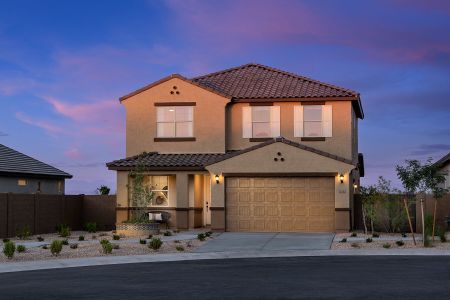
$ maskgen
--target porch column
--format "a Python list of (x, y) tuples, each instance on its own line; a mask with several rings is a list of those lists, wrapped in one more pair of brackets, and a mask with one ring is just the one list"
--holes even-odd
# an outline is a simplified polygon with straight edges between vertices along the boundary
[(176, 191), (177, 195), (176, 204), (176, 223), (178, 229), (189, 229), (189, 174), (185, 173), (176, 173)]

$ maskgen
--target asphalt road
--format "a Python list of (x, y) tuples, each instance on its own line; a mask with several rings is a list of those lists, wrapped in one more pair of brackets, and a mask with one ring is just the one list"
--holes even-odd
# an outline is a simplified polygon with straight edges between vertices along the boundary
[(450, 257), (391, 256), (335, 257), (310, 257), (215, 260), (112, 265), (103, 266), (46, 270), (0, 274), (0, 299), (185, 299), (296, 299), (301, 298), (354, 299), (450, 299)]

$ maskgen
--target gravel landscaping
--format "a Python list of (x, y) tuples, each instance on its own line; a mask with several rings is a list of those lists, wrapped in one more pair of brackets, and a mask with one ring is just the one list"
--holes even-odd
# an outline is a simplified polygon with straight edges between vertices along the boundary
[[(430, 247), (424, 247), (423, 245), (421, 233), (415, 234), (416, 244), (415, 246), (414, 244), (411, 233), (406, 234), (406, 237), (400, 234), (388, 233), (380, 233), (378, 237), (374, 237), (370, 234), (366, 235), (362, 232), (357, 232), (356, 237), (352, 237), (350, 233), (340, 233), (336, 234), (331, 247), (332, 250), (343, 249), (429, 249), (450, 250), (450, 242), (441, 242), (439, 236), (435, 236), (435, 240)], [(366, 241), (371, 237), (371, 243)]]
[[(24, 252), (15, 252), (13, 258), (9, 259), (2, 253), (0, 255), (0, 263), (5, 262), (30, 261), (54, 259), (75, 258), (103, 256), (116, 256), (139, 255), (147, 254), (150, 255), (156, 255), (162, 253), (191, 252), (192, 251), (214, 236), (206, 237), (205, 241), (201, 241), (197, 238), (197, 234), (206, 231), (193, 231), (177, 233), (171, 232), (172, 236), (164, 236), (164, 231), (159, 235), (154, 235), (153, 238), (159, 238), (163, 242), (161, 246), (158, 250), (154, 250), (149, 247), (150, 237), (121, 237), (117, 241), (112, 237), (115, 235), (112, 231), (104, 232), (90, 233), (83, 231), (73, 231), (70, 236), (66, 238), (60, 237), (56, 234), (46, 234), (30, 236), (28, 239), (9, 238), (16, 246), (23, 245), (27, 248)], [(56, 256), (51, 254), (50, 247), (51, 242), (55, 240), (64, 240), (68, 239), (68, 245), (64, 245), (61, 252)], [(112, 254), (104, 254), (102, 250), (101, 240), (108, 240), (113, 246)], [(44, 238), (44, 241), (38, 241), (38, 237)], [(0, 249), (3, 249), (3, 242), (0, 242)], [(79, 240), (79, 236), (84, 236), (84, 240)]]

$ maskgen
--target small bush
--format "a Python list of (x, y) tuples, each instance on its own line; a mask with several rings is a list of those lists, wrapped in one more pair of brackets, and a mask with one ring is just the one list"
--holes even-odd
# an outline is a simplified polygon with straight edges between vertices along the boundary
[(26, 251), (26, 247), (23, 245), (18, 245), (16, 249), (18, 253), (21, 253)]
[(62, 244), (66, 246), (69, 245), (68, 239), (64, 239), (63, 241), (62, 239)]
[(154, 238), (150, 240), (149, 244), (149, 248), (154, 249), (152, 250), (157, 250), (161, 247), (163, 243), (160, 238)]
[(383, 249), (384, 248), (386, 249), (391, 248), (391, 244), (389, 243), (384, 243), (383, 245)]
[(340, 242), (341, 243), (346, 243), (347, 242), (347, 238), (342, 238)]
[(185, 250), (183, 246), (176, 246), (176, 250), (182, 252), (180, 251), (184, 251)]
[(86, 222), (84, 225), (85, 230), (90, 233), (96, 233), (97, 231), (97, 223), (95, 222)]
[(60, 224), (56, 226), (56, 230), (60, 237), (66, 237), (70, 236), (71, 232), (71, 230), (69, 226), (65, 224)]
[(42, 249), (46, 249), (44, 250), (48, 249), (48, 246), (47, 245), (43, 245), (42, 248)]
[(351, 235), (351, 237), (357, 237), (357, 233), (356, 232), (352, 232)]
[(425, 234), (425, 238), (423, 242), (425, 248), (426, 247), (432, 247), (432, 243), (430, 237), (426, 232)]
[(40, 242), (44, 241), (44, 237), (43, 239), (40, 235), (39, 237), (38, 235), (37, 240)]
[(120, 248), (119, 244), (114, 243), (110, 244), (112, 245), (112, 248), (116, 250)]
[(145, 239), (141, 239), (140, 238), (139, 243), (145, 245), (147, 242), (147, 240)]
[(206, 238), (206, 237), (204, 233), (199, 233), (197, 236), (197, 237), (200, 241), (204, 241)]
[(380, 234), (378, 233), (373, 233), (372, 236), (374, 238), (379, 238), (380, 236)]
[(76, 243), (72, 243), (72, 245), (71, 243), (69, 247), (72, 249), (77, 249), (78, 248), (78, 244)]
[(113, 240), (120, 240), (120, 236), (116, 234), (113, 235)]
[(172, 236), (172, 232), (170, 231), (165, 231), (164, 234), (164, 236)]
[(175, 240), (174, 243), (181, 243), (181, 241), (179, 240)]
[(405, 241), (399, 240), (395, 242), (397, 246), (402, 247), (400, 246), (404, 246), (405, 243), (403, 242)]
[(4, 243), (3, 248), (3, 252), (5, 256), (9, 259), (11, 259), (13, 257), (16, 250), (16, 247), (14, 243), (10, 241), (8, 241)]
[(50, 250), (53, 256), (58, 256), (61, 251), (63, 246), (63, 242), (60, 240), (55, 240), (51, 243), (50, 248)]
[(360, 245), (357, 243), (353, 243), (352, 242), (351, 247), (356, 248), (360, 248)]
[(25, 239), (29, 238), (31, 234), (31, 231), (30, 231), (28, 226), (26, 226), (21, 229), (17, 230), (16, 233), (17, 237), (22, 240)]
[(78, 241), (84, 241), (85, 239), (86, 238), (82, 235), (81, 234), (78, 238)]
[(10, 241), (10, 239), (6, 238), (5, 237), (2, 241), (4, 242), (2, 243), (6, 243)]
[(148, 239), (152, 239), (153, 237), (153, 235), (151, 234), (149, 234)]
[(206, 232), (205, 231), (205, 236), (208, 237), (210, 237), (212, 234), (212, 232), (210, 231)]
[(366, 241), (366, 243), (370, 243), (373, 242), (372, 238), (367, 238)]
[(102, 245), (102, 250), (104, 254), (111, 254), (113, 249), (113, 247), (111, 243), (107, 240), (104, 239), (100, 241), (101, 247)]
[(406, 239), (407, 235), (406, 233), (402, 233), (401, 235), (404, 239), (405, 237)]
[(437, 234), (439, 237), (441, 242), (443, 243), (447, 242), (446, 231), (441, 227), (437, 227)]

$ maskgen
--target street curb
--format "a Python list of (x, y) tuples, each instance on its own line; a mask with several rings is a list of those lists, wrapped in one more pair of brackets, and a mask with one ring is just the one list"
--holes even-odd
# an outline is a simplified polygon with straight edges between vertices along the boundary
[(349, 249), (347, 250), (301, 250), (279, 251), (260, 251), (238, 252), (221, 252), (199, 253), (183, 253), (127, 256), (109, 256), (82, 258), (48, 260), (7, 263), (0, 264), (0, 273), (5, 273), (25, 271), (79, 267), (97, 266), (121, 264), (140, 263), (169, 262), (199, 260), (224, 259), (253, 258), (297, 257), (350, 256), (450, 256), (450, 251), (444, 250), (393, 249), (373, 250)]

